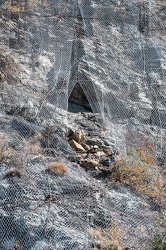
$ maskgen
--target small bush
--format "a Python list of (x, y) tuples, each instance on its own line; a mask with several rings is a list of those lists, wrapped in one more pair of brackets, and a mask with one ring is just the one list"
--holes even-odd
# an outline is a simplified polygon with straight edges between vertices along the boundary
[(8, 163), (11, 162), (11, 161), (15, 156), (16, 153), (14, 149), (9, 146), (8, 144), (6, 144), (2, 145), (4, 146), (0, 145), (0, 162)]
[(112, 171), (112, 176), (111, 176), (114, 181), (117, 181), (129, 186), (136, 191), (149, 196), (153, 198), (159, 198), (164, 197), (164, 177), (163, 173), (162, 168), (158, 166), (156, 157), (158, 150), (158, 148), (153, 138), (150, 137), (148, 133), (144, 130), (140, 132), (135, 130), (128, 129), (126, 133), (126, 138), (127, 154), (125, 158), (120, 160), (116, 162), (114, 167)]
[(111, 227), (110, 233), (112, 240), (112, 248), (109, 249), (112, 250), (120, 250), (124, 249), (120, 244), (121, 240), (122, 241), (124, 234), (122, 229), (120, 225), (121, 224), (113, 223)]
[(100, 245), (100, 249), (105, 250), (122, 250), (124, 249), (120, 244), (119, 242), (122, 240), (123, 234), (119, 226), (117, 225), (112, 225), (111, 230), (108, 232), (100, 228), (94, 229), (95, 228), (91, 228), (89, 231), (89, 233), (95, 240), (99, 241)]
[(150, 150), (146, 148), (133, 148), (129, 153), (127, 159), (120, 160), (119, 162), (116, 162), (111, 176), (113, 180), (120, 182), (133, 188), (137, 191), (144, 194), (149, 195), (147, 196), (158, 198), (163, 196), (164, 194), (164, 182), (160, 172), (160, 168), (156, 165), (155, 157), (154, 156)]
[(156, 158), (153, 150), (154, 150), (153, 146), (151, 144), (151, 147), (147, 148), (149, 147), (141, 147), (137, 148), (137, 151), (139, 155), (141, 161), (142, 161), (147, 164), (154, 165), (156, 165)]
[(52, 163), (51, 163), (47, 170), (48, 170), (48, 172), (58, 175), (64, 175), (69, 174), (69, 168), (67, 166), (60, 162), (54, 162)]

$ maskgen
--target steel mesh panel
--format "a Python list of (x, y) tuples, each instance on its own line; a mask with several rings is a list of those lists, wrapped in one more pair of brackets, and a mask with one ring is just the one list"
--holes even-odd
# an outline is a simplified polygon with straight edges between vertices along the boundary
[[(113, 181), (114, 172), (109, 172), (107, 168), (103, 170), (83, 168), (80, 163), (82, 159), (67, 141), (66, 134), (71, 125), (76, 129), (83, 129), (88, 138), (95, 139), (94, 146), (105, 140), (112, 150), (116, 149), (124, 156), (134, 148), (148, 148), (149, 137), (154, 142), (157, 148), (153, 148), (151, 154), (157, 155), (160, 165), (165, 166), (166, 105), (165, 98), (166, 93), (165, 80), (165, 2), (160, 0), (142, 1), (135, 0), (131, 1), (95, 0), (91, 1), (55, 0), (25, 1), (12, 0), (0, 2), (0, 36), (0, 104), (1, 108), (0, 115), (0, 250), (16, 250), (23, 249), (27, 250), (80, 249), (145, 249), (149, 250), (153, 247), (151, 239), (158, 234), (162, 235), (164, 226), (156, 226), (163, 223), (163, 208), (158, 200), (136, 190), (133, 183), (122, 183), (118, 180)], [(80, 85), (93, 114), (82, 108), (83, 112), (69, 112), (69, 98), (74, 91), (76, 84)], [(149, 175), (149, 186), (160, 181), (160, 171), (152, 166)], [(59, 162), (63, 165), (60, 173), (51, 171), (50, 165)], [(110, 170), (115, 162), (113, 158), (108, 157)], [(99, 142), (95, 138), (100, 135)], [(90, 155), (84, 155), (84, 160)], [(134, 159), (137, 161), (137, 152)]]

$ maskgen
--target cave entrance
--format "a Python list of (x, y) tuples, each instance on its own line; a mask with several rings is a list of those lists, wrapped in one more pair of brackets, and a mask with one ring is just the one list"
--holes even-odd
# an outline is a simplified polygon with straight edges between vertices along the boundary
[(76, 83), (69, 97), (68, 102), (68, 111), (71, 112), (77, 113), (78, 112), (93, 112), (89, 102), (82, 88), (79, 83)]

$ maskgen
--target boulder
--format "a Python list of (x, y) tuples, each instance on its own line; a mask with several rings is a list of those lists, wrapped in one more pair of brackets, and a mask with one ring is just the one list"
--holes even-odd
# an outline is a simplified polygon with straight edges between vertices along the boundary
[(69, 136), (69, 140), (73, 140), (72, 139), (77, 142), (80, 143), (81, 143), (85, 140), (85, 136), (83, 132), (81, 131), (77, 131), (79, 130), (75, 131), (74, 133)]
[(72, 139), (72, 140), (69, 141), (70, 146), (76, 150), (77, 151), (82, 152), (86, 152), (86, 150), (81, 146), (82, 145), (76, 142), (76, 141)]

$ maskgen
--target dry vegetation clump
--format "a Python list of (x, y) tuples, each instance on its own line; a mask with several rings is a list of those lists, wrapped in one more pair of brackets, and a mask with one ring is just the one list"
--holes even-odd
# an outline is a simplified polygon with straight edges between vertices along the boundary
[(163, 196), (164, 194), (164, 183), (163, 178), (161, 174), (161, 170), (159, 166), (158, 166), (156, 162), (155, 157), (149, 149), (141, 147), (142, 148), (133, 148), (129, 153), (127, 159), (123, 159), (117, 162), (116, 163), (113, 169), (112, 175), (112, 179), (116, 181), (120, 182), (133, 188), (137, 191), (143, 194), (145, 194), (151, 197), (155, 198), (159, 198)]
[(116, 247), (115, 250), (116, 250), (117, 247), (117, 250), (119, 250), (123, 249), (120, 243), (123, 239), (124, 233), (122, 228), (119, 224), (113, 223), (111, 227), (110, 234), (113, 241), (113, 243)]
[(4, 143), (3, 147), (1, 143), (0, 148), (0, 162), (4, 163), (8, 165), (17, 166), (15, 167), (19, 166), (22, 166), (26, 164), (26, 159), (18, 152), (11, 147), (6, 143)]
[(26, 165), (27, 161), (27, 159), (19, 152), (18, 152), (8, 145), (7, 144), (3, 147), (0, 146), (0, 162), (7, 164), (8, 166), (19, 167), (17, 166), (22, 166)]
[(90, 236), (94, 239), (99, 242), (100, 246), (100, 249), (105, 250), (121, 250), (126, 249), (121, 246), (120, 241), (122, 240), (123, 234), (122, 230), (119, 225), (115, 224), (114, 223), (111, 227), (111, 228), (108, 233), (104, 230), (100, 228), (94, 229), (95, 228), (91, 228), (89, 231)]
[(146, 131), (138, 132), (130, 129), (126, 135), (127, 149), (127, 156), (123, 159), (118, 160), (115, 164), (111, 176), (112, 180), (122, 183), (125, 185), (129, 186), (136, 191), (143, 194), (147, 195), (152, 198), (159, 199), (161, 200), (164, 196), (164, 177), (162, 173), (162, 168), (158, 164), (156, 158), (157, 151), (157, 147), (153, 140), (149, 140), (149, 136), (146, 135)]
[(48, 172), (58, 175), (65, 175), (69, 174), (69, 168), (64, 164), (60, 162), (52, 162), (47, 169)]
[(6, 144), (2, 145), (2, 142), (0, 145), (0, 162), (4, 162), (6, 158), (6, 151), (5, 148), (6, 150), (6, 145), (4, 145)]
[(22, 152), (20, 152), (14, 149), (10, 143), (7, 134), (4, 132), (0, 132), (0, 162), (7, 164), (9, 166), (15, 167), (22, 166), (26, 165), (27, 162), (25, 157), (22, 154)]
[(23, 170), (19, 167), (21, 166), (21, 167), (26, 164), (26, 161), (23, 156), (12, 147), (9, 142), (7, 134), (4, 132), (0, 132), (0, 162), (4, 163), (9, 167), (10, 167), (7, 171), (5, 178), (10, 179), (17, 178), (21, 178), (23, 174)]
[(18, 79), (18, 75), (20, 74), (20, 70), (21, 70), (20, 66), (16, 61), (12, 54), (6, 54), (6, 52), (4, 48), (0, 48), (0, 73), (1, 77), (0, 81), (4, 81), (8, 83), (9, 84), (14, 84), (16, 83)]
[(26, 1), (17, 1), (9, 2), (7, 5), (8, 10), (9, 10), (14, 13), (23, 13), (27, 11), (33, 10), (38, 7), (48, 7), (49, 1), (45, 0), (44, 1), (38, 0), (30, 0)]

